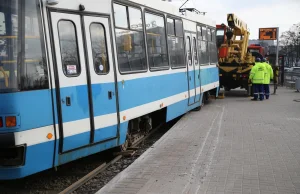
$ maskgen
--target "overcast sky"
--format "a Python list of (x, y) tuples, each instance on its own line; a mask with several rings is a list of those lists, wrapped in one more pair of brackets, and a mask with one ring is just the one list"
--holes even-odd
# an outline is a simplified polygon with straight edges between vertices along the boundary
[[(248, 24), (248, 28), (250, 28), (250, 39), (258, 39), (258, 29), (262, 27), (279, 27), (280, 35), (283, 31), (287, 31), (294, 24), (300, 23), (300, 0), (189, 0), (185, 7), (196, 7), (199, 11), (203, 11), (208, 12), (207, 16), (216, 21), (217, 24), (226, 23), (226, 17), (228, 13), (232, 13), (236, 14), (239, 18)], [(172, 0), (172, 3), (178, 6), (182, 5), (186, 0)]]

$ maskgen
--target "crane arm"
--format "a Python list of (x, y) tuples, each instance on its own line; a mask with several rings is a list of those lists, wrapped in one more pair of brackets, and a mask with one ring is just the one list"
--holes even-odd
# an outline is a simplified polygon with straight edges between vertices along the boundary
[(233, 29), (234, 29), (235, 35), (239, 36), (244, 35), (246, 34), (244, 33), (249, 33), (247, 29), (247, 24), (236, 16), (235, 14), (229, 13), (231, 14), (227, 14), (227, 20), (228, 26)]
[(230, 13), (228, 14), (227, 15), (227, 21), (229, 29), (226, 33), (227, 43), (222, 47), (227, 47), (227, 52), (226, 56), (223, 60), (231, 62), (235, 60), (236, 61), (240, 63), (244, 63), (251, 64), (253, 63), (253, 56), (247, 53), (247, 49), (250, 33), (248, 30), (247, 25), (245, 22), (238, 18), (235, 14), (231, 13)]

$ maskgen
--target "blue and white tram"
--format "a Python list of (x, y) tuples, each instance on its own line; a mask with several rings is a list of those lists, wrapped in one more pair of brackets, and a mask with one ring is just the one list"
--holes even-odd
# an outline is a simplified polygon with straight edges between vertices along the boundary
[(188, 12), (184, 15), (178, 14), (178, 10), (166, 2), (158, 0), (77, 0), (0, 0), (0, 154), (0, 180), (21, 178), (110, 148), (130, 144), (143, 133), (163, 122), (167, 122), (191, 110), (201, 106), (204, 93), (218, 89), (219, 83), (215, 37), (215, 23), (203, 16)]

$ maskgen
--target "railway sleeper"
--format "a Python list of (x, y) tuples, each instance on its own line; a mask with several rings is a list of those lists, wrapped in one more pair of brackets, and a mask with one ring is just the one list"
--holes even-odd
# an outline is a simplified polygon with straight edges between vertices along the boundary
[(136, 152), (135, 150), (124, 150), (126, 151), (118, 152), (113, 153), (114, 157), (115, 156), (121, 155), (125, 157), (129, 157), (133, 156)]

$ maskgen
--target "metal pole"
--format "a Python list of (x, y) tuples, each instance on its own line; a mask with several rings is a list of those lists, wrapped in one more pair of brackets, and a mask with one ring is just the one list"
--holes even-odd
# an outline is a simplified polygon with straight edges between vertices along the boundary
[(278, 66), (278, 62), (279, 48), (279, 28), (277, 28), (277, 42), (276, 55), (276, 66)]
[(284, 76), (285, 78), (284, 71), (284, 66), (285, 56), (282, 56), (281, 61), (281, 86), (284, 86)]
[(178, 9), (180, 10), (189, 0), (185, 0), (187, 1)]
[(279, 28), (277, 28), (277, 34), (276, 32), (277, 37), (277, 41), (276, 56), (276, 60), (275, 71), (275, 76), (277, 77), (273, 77), (275, 78), (274, 81), (274, 94), (276, 94), (277, 84), (278, 79), (277, 75), (278, 76), (276, 73), (280, 71), (278, 71), (279, 66), (278, 62), (279, 54)]

